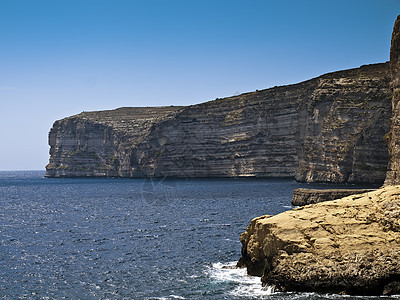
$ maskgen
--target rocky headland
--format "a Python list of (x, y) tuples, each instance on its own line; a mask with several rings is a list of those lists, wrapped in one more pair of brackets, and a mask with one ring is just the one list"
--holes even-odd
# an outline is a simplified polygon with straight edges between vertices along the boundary
[(252, 220), (245, 233), (241, 234), (240, 239), (242, 243), (242, 257), (239, 262), (239, 266), (246, 266), (249, 274), (261, 276), (263, 284), (274, 287), (281, 291), (309, 291), (363, 295), (400, 294), (400, 186), (389, 186), (375, 191), (331, 201), (305, 206), (274, 216), (262, 216)]
[[(387, 295), (400, 294), (400, 159), (400, 15), (395, 22), (392, 38), (390, 61), (393, 95), (392, 101), (393, 112), (389, 137), (390, 161), (384, 188), (331, 201), (308, 205), (274, 216), (262, 216), (254, 219), (240, 237), (242, 244), (242, 257), (237, 265), (247, 267), (248, 273), (261, 276), (263, 284), (276, 287), (279, 291), (306, 291), (327, 292), (362, 295)], [(333, 197), (334, 193), (318, 191), (315, 197)], [(308, 193), (312, 195), (312, 191), (299, 191), (300, 197), (306, 198)]]
[(85, 112), (55, 122), (49, 134), (50, 160), (46, 168), (46, 177), (106, 176), (112, 177), (295, 177), (297, 181), (313, 182), (349, 182), (380, 183), (384, 181), (389, 158), (386, 137), (389, 130), (388, 120), (391, 114), (391, 100), (389, 63), (382, 63), (331, 73), (297, 84), (266, 89), (186, 107), (134, 108), (121, 108), (113, 111)]
[(144, 108), (120, 108), (115, 110), (91, 112), (83, 112), (77, 115), (59, 120), (55, 122), (49, 134), (50, 154), (50, 161), (46, 168), (46, 177), (83, 177), (87, 176), (110, 177), (127, 177), (131, 175), (131, 151), (146, 138), (154, 125), (161, 120), (169, 120), (181, 107), (170, 107)]

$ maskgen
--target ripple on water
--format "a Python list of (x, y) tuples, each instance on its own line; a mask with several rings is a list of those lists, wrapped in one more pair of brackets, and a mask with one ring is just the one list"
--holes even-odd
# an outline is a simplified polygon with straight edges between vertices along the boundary
[[(240, 255), (239, 234), (244, 231), (251, 219), (262, 214), (275, 214), (289, 209), (293, 190), (303, 185), (290, 180), (232, 180), (226, 179), (178, 180), (167, 185), (168, 190), (154, 188), (144, 198), (143, 193), (148, 186), (144, 180), (121, 179), (46, 179), (43, 172), (18, 172), (8, 173), (0, 172), (0, 299), (205, 299), (209, 300), (220, 299), (339, 299), (329, 295), (276, 293), (261, 286), (260, 278), (246, 275), (246, 270), (233, 268)], [(170, 185), (179, 197), (176, 201), (158, 201), (170, 195)], [(209, 264), (217, 261), (221, 263)]]

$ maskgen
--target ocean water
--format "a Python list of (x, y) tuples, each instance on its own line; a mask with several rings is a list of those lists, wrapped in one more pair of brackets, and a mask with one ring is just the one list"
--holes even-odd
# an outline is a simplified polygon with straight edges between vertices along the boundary
[(269, 288), (262, 288), (258, 277), (248, 276), (245, 269), (237, 269), (233, 266), (240, 257), (239, 234), (243, 232), (252, 218), (265, 214), (275, 214), (291, 209), (291, 197), (294, 189), (300, 187), (316, 187), (280, 179), (153, 179), (57, 179), (45, 178), (42, 171), (23, 172), (0, 172), (0, 299), (385, 299), (390, 297), (353, 297), (299, 293), (275, 293)]

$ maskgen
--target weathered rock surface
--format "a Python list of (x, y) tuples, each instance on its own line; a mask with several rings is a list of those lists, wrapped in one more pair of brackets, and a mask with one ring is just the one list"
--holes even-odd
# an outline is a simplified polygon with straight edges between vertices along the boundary
[(243, 176), (266, 177), (295, 177), (300, 181), (317, 182), (361, 182), (382, 183), (385, 177), (388, 158), (387, 144), (383, 137), (389, 130), (388, 120), (391, 114), (391, 92), (389, 86), (389, 69), (386, 63), (363, 66), (359, 68), (331, 73), (297, 84), (272, 88), (192, 106), (175, 108), (124, 108), (113, 111), (83, 113), (55, 122), (49, 134), (50, 160), (47, 170), (47, 177), (80, 176), (112, 176), (135, 177), (153, 176), (200, 177), (230, 177)]
[[(341, 73), (332, 73), (330, 77), (319, 82), (319, 86), (313, 91), (304, 108), (300, 111), (299, 128), (300, 139), (299, 164), (296, 170), (296, 179), (300, 181), (315, 182), (378, 182), (381, 176), (385, 176), (386, 170), (385, 164), (388, 160), (387, 147), (383, 141), (383, 137), (388, 131), (388, 116), (385, 108), (391, 95), (390, 90), (383, 88), (383, 82), (378, 79), (378, 74), (384, 76), (386, 85), (389, 79), (382, 69), (378, 70), (368, 67), (357, 69), (356, 73), (338, 76)], [(371, 149), (372, 144), (379, 145), (380, 148)]]
[(391, 86), (393, 90), (392, 103), (393, 114), (391, 119), (390, 140), (389, 150), (390, 154), (390, 161), (385, 184), (388, 185), (400, 184), (400, 16), (398, 16), (395, 22), (392, 35), (391, 44), (390, 56)]
[(321, 202), (334, 200), (338, 199), (352, 195), (375, 191), (372, 189), (315, 189), (299, 188), (294, 190), (293, 194), (292, 203), (293, 206), (302, 206), (310, 204), (313, 204)]
[(50, 154), (50, 161), (46, 168), (46, 177), (70, 177), (93, 176), (127, 177), (131, 176), (130, 167), (130, 157), (132, 149), (138, 144), (149, 134), (151, 127), (161, 119), (168, 119), (182, 107), (160, 107), (158, 108), (122, 108), (110, 111), (84, 112), (78, 115), (63, 119), (55, 122), (49, 134)]
[(239, 262), (239, 266), (246, 266), (249, 274), (262, 276), (262, 282), (267, 285), (274, 286), (281, 291), (314, 291), (365, 295), (400, 294), (400, 186), (389, 186), (375, 191), (331, 201), (301, 207), (275, 216), (262, 216), (252, 220), (245, 233), (241, 234), (240, 239), (242, 243), (242, 257)]

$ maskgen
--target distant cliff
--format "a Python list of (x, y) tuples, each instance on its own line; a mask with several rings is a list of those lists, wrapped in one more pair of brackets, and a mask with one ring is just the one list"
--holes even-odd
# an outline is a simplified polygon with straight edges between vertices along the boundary
[(272, 88), (186, 107), (134, 108), (121, 108), (114, 111), (86, 112), (55, 122), (49, 134), (50, 161), (46, 168), (48, 177), (101, 176), (142, 177), (152, 176), (201, 177), (294, 177), (300, 181), (317, 182), (363, 182), (382, 183), (385, 177), (388, 160), (388, 148), (384, 137), (389, 131), (388, 121), (391, 114), (391, 91), (389, 87), (389, 64), (384, 63), (331, 73), (297, 84)]
[(114, 177), (131, 177), (131, 151), (149, 134), (153, 125), (174, 115), (181, 107), (161, 107), (159, 108), (121, 108), (109, 111), (85, 112), (55, 122), (49, 134), (50, 154), (50, 161), (46, 168), (46, 176), (51, 177), (105, 176)]

